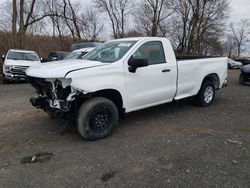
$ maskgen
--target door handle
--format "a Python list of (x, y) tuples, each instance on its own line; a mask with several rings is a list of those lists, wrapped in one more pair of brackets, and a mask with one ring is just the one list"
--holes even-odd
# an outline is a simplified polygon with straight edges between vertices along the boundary
[(170, 72), (172, 70), (170, 69), (163, 69), (162, 71), (163, 73)]

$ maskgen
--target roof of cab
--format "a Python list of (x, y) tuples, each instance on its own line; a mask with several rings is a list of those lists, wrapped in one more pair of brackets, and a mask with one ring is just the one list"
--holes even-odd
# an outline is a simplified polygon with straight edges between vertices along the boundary
[(168, 38), (158, 37), (132, 37), (130, 38), (126, 38), (111, 40), (114, 41), (139, 41), (148, 39), (152, 39), (153, 40), (154, 39), (155, 40), (159, 39), (157, 40), (166, 39)]

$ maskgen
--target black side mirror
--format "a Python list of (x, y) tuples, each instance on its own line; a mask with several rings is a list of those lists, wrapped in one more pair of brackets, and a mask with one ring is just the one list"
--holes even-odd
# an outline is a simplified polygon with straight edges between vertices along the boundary
[(131, 57), (128, 62), (129, 68), (129, 72), (134, 73), (136, 72), (137, 68), (141, 67), (145, 67), (148, 66), (148, 60), (146, 59), (138, 59)]
[(5, 59), (5, 55), (2, 55), (2, 60), (4, 63)]

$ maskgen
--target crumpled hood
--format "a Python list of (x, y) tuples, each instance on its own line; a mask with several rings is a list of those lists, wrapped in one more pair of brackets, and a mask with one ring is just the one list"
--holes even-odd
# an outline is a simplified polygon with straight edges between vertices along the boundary
[(28, 67), (41, 64), (41, 62), (39, 61), (34, 61), (18, 60), (14, 60), (6, 59), (4, 63), (5, 66), (28, 66)]
[(27, 69), (26, 72), (27, 75), (32, 77), (45, 78), (63, 78), (65, 77), (67, 73), (78, 70), (96, 67), (99, 66), (103, 66), (108, 65), (101, 62), (95, 61), (81, 60), (77, 59), (77, 60), (60, 61), (45, 63), (35, 66), (33, 66)]
[(248, 65), (244, 65), (246, 66), (241, 67), (241, 71), (245, 73), (250, 73), (250, 64)]

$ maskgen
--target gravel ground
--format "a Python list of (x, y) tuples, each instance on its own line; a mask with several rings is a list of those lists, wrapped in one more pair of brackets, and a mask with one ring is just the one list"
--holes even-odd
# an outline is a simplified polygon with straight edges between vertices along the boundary
[[(238, 85), (239, 70), (229, 71), (230, 81), (229, 86), (217, 92), (215, 102), (210, 108), (200, 108), (195, 106), (190, 99), (180, 101), (129, 114), (125, 120), (120, 120), (119, 125), (111, 136), (103, 140), (92, 142), (88, 142), (82, 139), (74, 129), (61, 136), (60, 131), (64, 122), (61, 120), (49, 118), (45, 113), (32, 107), (28, 101), (31, 96), (35, 95), (34, 90), (27, 84), (0, 85), (0, 187), (139, 187), (229, 187), (250, 188), (250, 182), (250, 87)], [(34, 163), (29, 164), (31, 159)]]

